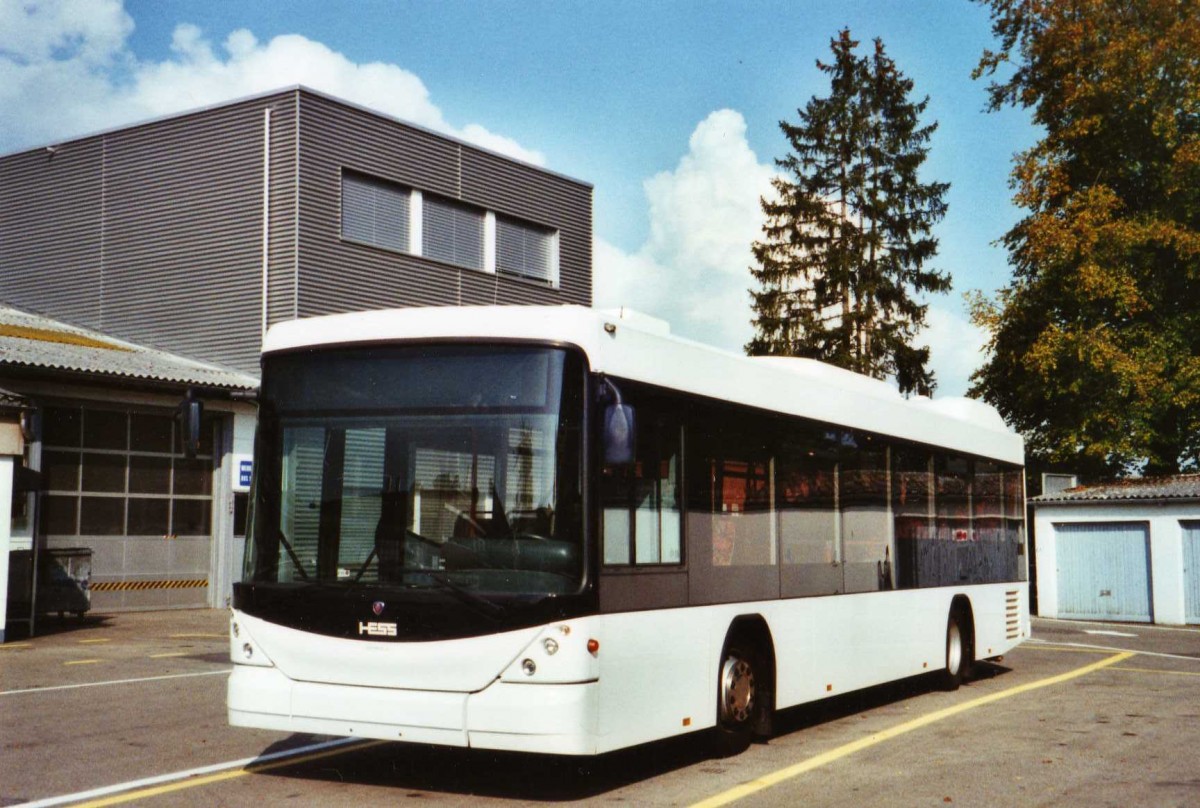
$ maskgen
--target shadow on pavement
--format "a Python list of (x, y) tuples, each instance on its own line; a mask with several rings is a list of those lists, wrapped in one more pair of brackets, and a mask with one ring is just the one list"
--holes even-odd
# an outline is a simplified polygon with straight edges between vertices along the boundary
[[(713, 758), (707, 733), (701, 732), (590, 758), (563, 757), (391, 743), (359, 749), (313, 761), (275, 767), (259, 773), (263, 775), (326, 782), (346, 782), (397, 789), (397, 796), (423, 796), (417, 792), (539, 801), (566, 801), (586, 799), (677, 770), (709, 761), (714, 768), (726, 765), (727, 760)], [(776, 738), (938, 690), (935, 677), (920, 676), (831, 698), (777, 713), (775, 723)], [(974, 669), (972, 680), (991, 679), (1010, 670), (998, 664), (979, 662)], [(317, 740), (310, 736), (296, 735), (263, 751), (263, 755)]]
[[(100, 614), (85, 614), (81, 616), (67, 615), (60, 617), (52, 615), (40, 615), (36, 618), (34, 636), (41, 637), (78, 632), (94, 631), (108, 627), (113, 620), (113, 616)], [(6, 633), (7, 642), (30, 639), (27, 622), (15, 623)]]

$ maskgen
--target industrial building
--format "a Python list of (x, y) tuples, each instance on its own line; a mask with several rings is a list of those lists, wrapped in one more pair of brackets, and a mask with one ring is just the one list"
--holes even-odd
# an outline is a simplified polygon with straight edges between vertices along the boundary
[[(338, 312), (411, 306), (592, 303), (592, 186), (300, 87), (293, 88), (0, 157), (0, 500), (11, 501), (10, 519), (0, 510), (0, 565), (0, 586), (9, 581), (8, 619), (25, 619), (36, 584), (32, 560), (71, 550), (90, 550), (91, 608), (105, 611), (224, 605), (239, 571), (260, 346), (267, 326), (284, 320)], [(174, 411), (188, 391), (206, 403), (207, 424), (198, 461), (181, 452)]]

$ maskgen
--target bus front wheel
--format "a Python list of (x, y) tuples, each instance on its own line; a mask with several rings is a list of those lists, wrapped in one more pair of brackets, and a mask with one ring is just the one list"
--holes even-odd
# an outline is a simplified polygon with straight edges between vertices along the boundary
[(763, 692), (758, 659), (751, 647), (735, 643), (730, 645), (723, 654), (719, 669), (716, 750), (719, 756), (729, 756), (741, 753), (749, 746), (762, 709)]

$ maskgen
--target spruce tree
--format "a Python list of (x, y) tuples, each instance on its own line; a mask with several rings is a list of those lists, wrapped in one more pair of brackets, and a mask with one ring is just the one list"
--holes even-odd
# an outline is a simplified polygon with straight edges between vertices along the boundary
[(793, 355), (819, 359), (878, 378), (894, 377), (902, 392), (930, 393), (935, 385), (927, 348), (913, 347), (912, 341), (925, 319), (926, 308), (914, 295), (949, 290), (949, 276), (927, 266), (938, 250), (930, 229), (944, 216), (946, 183), (923, 183), (918, 174), (937, 124), (920, 125), (929, 98), (911, 102), (912, 81), (899, 72), (879, 39), (870, 58), (860, 56), (848, 29), (831, 41), (832, 61), (816, 63), (830, 78), (830, 96), (810, 99), (795, 124), (780, 122), (792, 151), (775, 162), (783, 173), (773, 183), (777, 198), (761, 200), (766, 219), (762, 239), (751, 246), (758, 265), (750, 269), (760, 288), (753, 290), (755, 336), (745, 349), (752, 355)]

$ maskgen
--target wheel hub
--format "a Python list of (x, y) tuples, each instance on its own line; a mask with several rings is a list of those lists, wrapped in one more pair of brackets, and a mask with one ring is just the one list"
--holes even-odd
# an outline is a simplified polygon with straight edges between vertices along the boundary
[(752, 667), (746, 660), (731, 656), (725, 661), (722, 672), (722, 696), (721, 703), (723, 720), (727, 723), (739, 724), (748, 721), (753, 711), (755, 696), (755, 681)]

